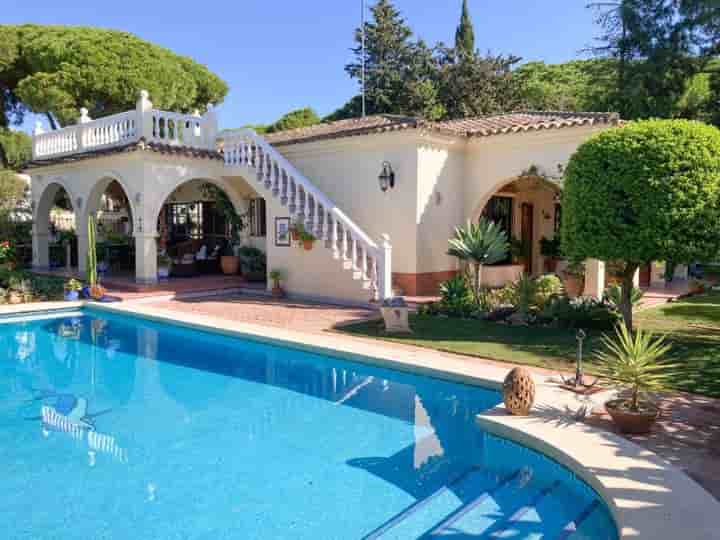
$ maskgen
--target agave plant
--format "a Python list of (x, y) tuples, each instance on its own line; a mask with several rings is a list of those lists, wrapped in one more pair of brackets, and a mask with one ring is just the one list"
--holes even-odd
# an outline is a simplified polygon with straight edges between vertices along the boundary
[(508, 238), (506, 234), (498, 225), (493, 222), (481, 217), (477, 225), (469, 221), (465, 227), (456, 227), (454, 236), (449, 241), (448, 255), (453, 256), (471, 265), (473, 269), (473, 295), (476, 303), (480, 303), (480, 285), (482, 277), (482, 269), (483, 265), (496, 263), (506, 258), (508, 251)]
[(640, 408), (640, 398), (650, 392), (657, 392), (667, 389), (667, 383), (673, 376), (677, 365), (668, 364), (661, 361), (671, 348), (666, 342), (664, 337), (656, 337), (650, 332), (646, 332), (640, 329), (633, 333), (628, 330), (624, 324), (617, 324), (614, 339), (606, 335), (601, 339), (605, 349), (596, 354), (600, 364), (598, 368), (600, 375), (628, 389), (631, 394), (629, 405), (630, 412), (638, 412)]

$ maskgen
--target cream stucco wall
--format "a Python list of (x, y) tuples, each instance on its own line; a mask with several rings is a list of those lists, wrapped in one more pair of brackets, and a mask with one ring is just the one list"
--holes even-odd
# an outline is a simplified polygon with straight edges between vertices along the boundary
[(457, 260), (447, 255), (448, 240), (453, 234), (455, 227), (463, 223), (465, 143), (458, 140), (425, 135), (418, 148), (418, 180), (416, 220), (417, 228), (417, 273), (453, 271), (457, 269)]
[[(417, 138), (406, 133), (398, 133), (355, 137), (280, 147), (276, 148), (335, 203), (379, 245), (381, 234), (389, 234), (393, 248), (393, 272), (417, 273), (417, 244), (418, 230), (416, 222), (418, 191), (417, 173), (418, 169)], [(378, 179), (383, 161), (390, 161), (396, 176), (395, 188), (384, 193), (380, 190)]]

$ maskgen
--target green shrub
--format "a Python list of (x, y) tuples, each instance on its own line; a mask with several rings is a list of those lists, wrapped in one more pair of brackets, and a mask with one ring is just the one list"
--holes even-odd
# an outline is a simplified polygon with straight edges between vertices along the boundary
[(465, 317), (470, 315), (476, 308), (473, 299), (473, 293), (465, 278), (459, 275), (452, 278), (442, 283), (440, 287), (441, 299), (439, 307), (442, 313), (454, 317)]
[(244, 246), (238, 249), (238, 255), (240, 259), (241, 271), (248, 281), (262, 281), (266, 279), (267, 267), (267, 261), (265, 253), (260, 249), (250, 246)]
[(543, 319), (556, 321), (560, 326), (568, 328), (598, 329), (603, 330), (611, 329), (620, 321), (621, 317), (615, 307), (603, 301), (584, 297), (572, 299), (565, 297), (557, 297), (548, 303), (541, 315)]
[(534, 302), (538, 309), (542, 310), (550, 300), (562, 294), (563, 288), (560, 278), (554, 274), (545, 274), (535, 279), (535, 295)]

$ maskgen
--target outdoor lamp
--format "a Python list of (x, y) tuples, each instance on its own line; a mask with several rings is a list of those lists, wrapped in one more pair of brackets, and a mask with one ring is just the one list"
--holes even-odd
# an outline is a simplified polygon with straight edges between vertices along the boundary
[(385, 192), (389, 189), (394, 188), (395, 182), (395, 174), (390, 163), (387, 161), (382, 162), (382, 170), (379, 176), (380, 189)]

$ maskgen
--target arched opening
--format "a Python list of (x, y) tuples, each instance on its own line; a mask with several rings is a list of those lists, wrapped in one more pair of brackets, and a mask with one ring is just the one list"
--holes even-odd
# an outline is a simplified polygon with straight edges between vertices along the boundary
[(88, 216), (95, 215), (97, 224), (97, 245), (98, 270), (100, 274), (113, 276), (130, 275), (134, 272), (135, 264), (134, 233), (134, 217), (133, 204), (121, 182), (111, 177), (105, 177), (98, 181), (89, 195), (86, 211)]
[(78, 268), (78, 250), (76, 213), (74, 208), (76, 204), (70, 192), (61, 183), (51, 182), (44, 190), (36, 206), (34, 214), (34, 235), (33, 262), (34, 266), (45, 269), (64, 269), (71, 271)]
[(498, 188), (477, 206), (472, 219), (477, 221), (481, 216), (498, 224), (507, 233), (511, 246), (507, 259), (493, 266), (487, 267), (483, 280), (490, 286), (501, 286), (510, 281), (515, 280), (524, 272), (534, 276), (547, 271), (555, 271), (550, 263), (553, 258), (547, 246), (553, 246), (559, 238), (561, 211), (559, 194), (561, 190), (559, 185), (541, 176), (533, 175), (524, 175), (500, 183)]
[[(242, 274), (242, 253), (264, 260), (264, 247), (266, 228), (266, 213), (263, 199), (259, 199), (253, 189), (243, 181), (232, 182), (222, 179), (195, 178), (183, 182), (163, 198), (156, 214), (158, 261), (158, 277), (184, 278), (205, 275)], [(222, 262), (223, 256), (234, 257), (235, 267)], [(265, 273), (264, 268), (254, 276), (264, 281)], [(169, 276), (165, 276), (165, 265)]]

